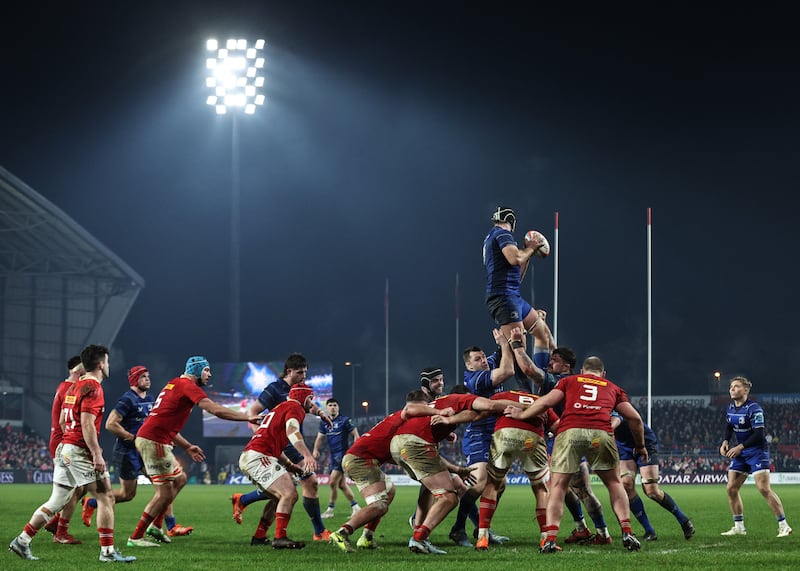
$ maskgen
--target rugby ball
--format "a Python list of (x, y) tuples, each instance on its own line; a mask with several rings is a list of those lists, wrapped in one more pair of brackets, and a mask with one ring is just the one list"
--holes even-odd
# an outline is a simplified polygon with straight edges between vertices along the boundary
[(530, 243), (535, 242), (542, 244), (534, 251), (534, 255), (541, 258), (547, 257), (550, 253), (550, 246), (549, 242), (543, 234), (535, 230), (530, 230), (525, 234), (524, 241), (526, 247), (528, 247)]

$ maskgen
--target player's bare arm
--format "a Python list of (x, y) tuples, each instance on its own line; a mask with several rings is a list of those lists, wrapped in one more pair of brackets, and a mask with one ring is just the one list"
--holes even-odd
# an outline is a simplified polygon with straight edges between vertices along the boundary
[(322, 433), (318, 433), (314, 443), (312, 454), (315, 459), (319, 459), (320, 455), (320, 451), (319, 450), (326, 436)]
[(106, 465), (100, 445), (94, 423), (97, 415), (81, 411), (80, 420), (83, 437), (92, 456), (94, 467), (96, 471), (101, 473), (106, 471)]
[(507, 407), (504, 412), (505, 416), (516, 419), (523, 420), (531, 419), (544, 413), (547, 409), (555, 406), (564, 400), (564, 392), (559, 389), (554, 389), (542, 397), (537, 399), (531, 406), (523, 410), (516, 407)]
[(316, 471), (317, 467), (317, 462), (313, 455), (306, 445), (302, 434), (300, 431), (300, 425), (296, 418), (291, 418), (287, 420), (285, 430), (289, 441), (304, 458), (302, 467), (306, 473), (310, 473)]
[(106, 429), (122, 441), (134, 442), (136, 436), (124, 429), (121, 424), (122, 417), (117, 410), (112, 410), (110, 413), (105, 425)]
[(510, 378), (514, 375), (514, 356), (510, 345), (504, 334), (497, 328), (492, 331), (496, 344), (500, 347), (501, 353), (500, 361), (495, 369), (491, 370), (491, 381), (493, 386), (498, 386)]

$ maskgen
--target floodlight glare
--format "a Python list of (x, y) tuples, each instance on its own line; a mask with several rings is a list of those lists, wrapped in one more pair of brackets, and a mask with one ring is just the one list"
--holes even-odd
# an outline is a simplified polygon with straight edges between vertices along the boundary
[(255, 109), (256, 107), (254, 104), (250, 103), (245, 106), (245, 113), (251, 115), (255, 113)]
[(226, 106), (224, 105), (216, 105), (216, 113), (219, 114), (226, 114)]
[(218, 99), (213, 103), (208, 99), (208, 104), (216, 107), (218, 114), (220, 106), (225, 107), (226, 111), (228, 106), (241, 107), (248, 114), (254, 113), (256, 105), (263, 105), (265, 98), (259, 92), (265, 85), (263, 73), (265, 61), (262, 51), (265, 45), (264, 40), (258, 40), (253, 44), (248, 44), (248, 40), (231, 38), (222, 43), (212, 40), (207, 40), (207, 48), (214, 57), (207, 58), (206, 65), (209, 72), (206, 78), (206, 85)]
[(207, 104), (210, 105), (216, 105), (218, 97), (214, 95), (209, 95), (207, 98)]

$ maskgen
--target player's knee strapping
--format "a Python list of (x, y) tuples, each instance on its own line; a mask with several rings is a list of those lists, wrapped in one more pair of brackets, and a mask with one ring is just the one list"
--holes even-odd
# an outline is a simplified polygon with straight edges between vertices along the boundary
[(533, 473), (529, 474), (530, 483), (532, 487), (544, 484), (549, 477), (549, 468), (545, 467), (545, 468)]
[(432, 494), (436, 500), (442, 499), (449, 493), (453, 494), (456, 498), (457, 501), (458, 497), (458, 493), (456, 490), (452, 489), (439, 488), (431, 491), (431, 495)]
[(74, 491), (72, 488), (65, 488), (57, 484), (53, 486), (50, 498), (35, 512), (47, 521), (56, 513), (64, 507)]

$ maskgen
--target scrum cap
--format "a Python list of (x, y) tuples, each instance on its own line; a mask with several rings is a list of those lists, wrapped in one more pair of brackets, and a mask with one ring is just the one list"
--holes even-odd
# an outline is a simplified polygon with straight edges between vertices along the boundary
[(436, 378), (436, 377), (443, 376), (443, 372), (441, 368), (437, 367), (429, 367), (422, 370), (420, 374), (420, 382), (421, 386), (430, 389), (430, 382)]
[(200, 378), (205, 367), (210, 367), (208, 360), (203, 356), (193, 356), (188, 359), (186, 365), (185, 369), (185, 373)]
[(142, 374), (143, 374), (149, 370), (141, 365), (132, 367), (129, 371), (128, 374), (129, 385), (132, 387), (136, 387), (138, 385), (138, 381)]
[(516, 222), (516, 217), (513, 210), (510, 208), (498, 206), (491, 219), (492, 223), (509, 223), (511, 226), (511, 231), (513, 232), (515, 228)]
[(300, 404), (304, 404), (306, 400), (309, 396), (313, 397), (314, 393), (312, 387), (302, 383), (295, 385), (289, 390), (288, 398), (294, 400), (298, 401)]

